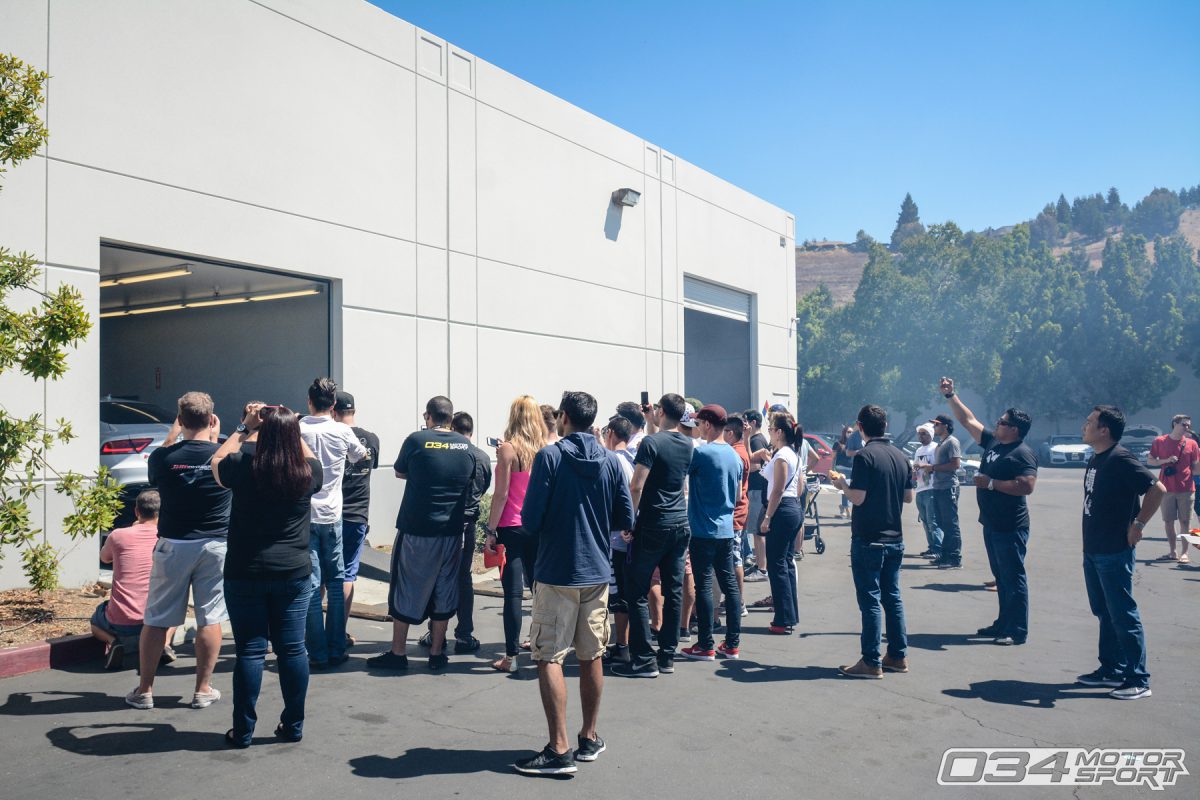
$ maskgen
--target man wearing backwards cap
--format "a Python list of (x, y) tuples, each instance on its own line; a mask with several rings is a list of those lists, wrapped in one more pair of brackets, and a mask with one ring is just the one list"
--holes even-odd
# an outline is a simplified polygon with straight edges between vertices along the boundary
[[(696, 592), (696, 612), (698, 620), (698, 639), (696, 644), (680, 652), (689, 659), (711, 661), (718, 655), (728, 658), (739, 658), (741, 600), (735, 572), (733, 514), (740, 497), (743, 469), (741, 458), (721, 436), (728, 416), (722, 406), (710, 404), (702, 407), (695, 416), (700, 434), (706, 444), (694, 452), (689, 470), (688, 520), (692, 536), (689, 546)], [(725, 597), (727, 629), (725, 641), (714, 651), (712, 576), (713, 572)]]
[(935, 436), (939, 441), (933, 462), (922, 467), (926, 475), (932, 478), (932, 503), (934, 517), (943, 534), (940, 557), (934, 560), (934, 565), (944, 569), (960, 569), (962, 564), (962, 540), (958, 514), (959, 491), (957, 474), (961, 461), (961, 449), (958, 439), (953, 436), (954, 422), (949, 416), (942, 414), (929, 421), (933, 426)]

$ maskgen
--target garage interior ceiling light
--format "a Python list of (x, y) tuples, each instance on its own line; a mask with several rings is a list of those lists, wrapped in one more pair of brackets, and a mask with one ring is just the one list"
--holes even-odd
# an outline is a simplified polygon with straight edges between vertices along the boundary
[(117, 317), (214, 306), (253, 302), (276, 300), (321, 294), (322, 288), (317, 285), (298, 290), (261, 294), (251, 293), (223, 296), (172, 303), (111, 309), (101, 311), (99, 316), (103, 319)]
[(98, 285), (102, 288), (186, 276), (191, 274), (191, 264), (182, 264), (174, 268), (149, 270), (129, 273), (101, 280)]

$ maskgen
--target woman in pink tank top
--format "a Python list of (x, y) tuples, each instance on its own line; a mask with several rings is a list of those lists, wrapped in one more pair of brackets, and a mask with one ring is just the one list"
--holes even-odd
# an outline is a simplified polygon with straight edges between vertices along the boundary
[(512, 402), (503, 442), (498, 446), (491, 511), (486, 524), (487, 534), (485, 550), (494, 553), (496, 544), (504, 545), (506, 553), (506, 564), (501, 577), (504, 594), (503, 616), (505, 637), (505, 655), (492, 663), (493, 669), (504, 672), (516, 672), (517, 666), (518, 644), (521, 630), (523, 593), (526, 587), (532, 587), (533, 566), (537, 550), (537, 539), (522, 528), (521, 513), (534, 457), (546, 443), (546, 430), (541, 410), (533, 396), (523, 395)]

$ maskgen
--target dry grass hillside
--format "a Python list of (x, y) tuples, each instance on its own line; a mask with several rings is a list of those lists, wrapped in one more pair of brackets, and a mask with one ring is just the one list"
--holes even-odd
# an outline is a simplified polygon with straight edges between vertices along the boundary
[(867, 253), (852, 252), (845, 249), (821, 250), (808, 250), (798, 247), (796, 251), (796, 265), (795, 270), (798, 298), (815, 289), (822, 283), (829, 288), (837, 305), (841, 305), (851, 301), (862, 275), (867, 259)]
[(1193, 249), (1193, 250), (1200, 249), (1200, 209), (1189, 209), (1184, 211), (1180, 218), (1179, 231), (1187, 240)]

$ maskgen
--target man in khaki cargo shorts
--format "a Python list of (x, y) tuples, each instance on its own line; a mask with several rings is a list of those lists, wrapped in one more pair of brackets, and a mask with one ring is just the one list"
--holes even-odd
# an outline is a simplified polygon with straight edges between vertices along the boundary
[[(585, 392), (565, 392), (555, 417), (560, 440), (542, 449), (535, 457), (522, 510), (522, 526), (539, 540), (534, 576), (532, 623), (530, 634), (533, 660), (537, 662), (540, 692), (548, 724), (549, 742), (542, 751), (513, 765), (521, 774), (554, 775), (575, 773), (577, 761), (594, 761), (606, 748), (596, 729), (603, 682), (602, 657), (609, 637), (608, 592), (610, 573), (610, 531), (633, 529), (633, 506), (628, 484), (617, 458), (589, 433), (597, 412), (597, 400)], [(566, 686), (561, 665), (572, 647), (579, 665), (583, 723), (578, 736), (578, 746), (573, 753), (566, 734)]]

